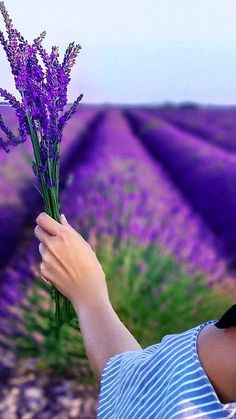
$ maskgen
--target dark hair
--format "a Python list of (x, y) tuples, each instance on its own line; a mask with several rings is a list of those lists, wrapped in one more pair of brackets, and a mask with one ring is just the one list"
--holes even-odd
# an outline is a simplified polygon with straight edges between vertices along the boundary
[(232, 327), (236, 327), (236, 304), (234, 304), (228, 309), (218, 321), (214, 324), (217, 328), (222, 329)]

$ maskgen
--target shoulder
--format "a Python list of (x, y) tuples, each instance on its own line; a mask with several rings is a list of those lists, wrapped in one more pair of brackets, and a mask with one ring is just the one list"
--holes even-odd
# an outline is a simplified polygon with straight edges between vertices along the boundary
[[(216, 327), (213, 323), (212, 323), (205, 326), (200, 332), (198, 336), (197, 343), (198, 356), (203, 358), (203, 362), (206, 357), (213, 360), (217, 357), (221, 356), (222, 361), (227, 358), (233, 347), (235, 351), (236, 337), (236, 328), (232, 327), (225, 329), (220, 329)], [(216, 361), (219, 361), (218, 357)]]
[(200, 331), (197, 341), (197, 350), (199, 359), (205, 372), (212, 384), (219, 398), (225, 403), (231, 397), (229, 394), (229, 390), (231, 386), (233, 375), (233, 371), (235, 371), (235, 357), (236, 335), (236, 328), (219, 329), (212, 324), (209, 324)]

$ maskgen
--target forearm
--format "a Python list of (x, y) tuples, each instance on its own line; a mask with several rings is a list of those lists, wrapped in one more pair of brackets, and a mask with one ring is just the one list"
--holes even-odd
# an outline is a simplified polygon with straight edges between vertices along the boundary
[(130, 350), (141, 350), (142, 348), (133, 336), (123, 324), (115, 312), (109, 300), (105, 299), (106, 300), (99, 300), (95, 303), (89, 304), (82, 307), (76, 304), (75, 307), (79, 321), (82, 336), (85, 346), (86, 353), (92, 370), (98, 384), (100, 381), (103, 369), (106, 363), (113, 355)]
[(62, 294), (70, 300), (77, 313), (88, 359), (97, 381), (100, 382), (101, 374), (106, 363), (113, 355), (130, 350), (141, 350), (141, 347), (132, 335), (122, 323), (116, 314), (110, 303), (104, 271), (90, 245), (84, 240), (82, 236), (68, 224), (67, 220), (61, 217), (61, 223), (57, 222), (46, 213), (42, 213), (36, 219), (37, 225), (35, 229), (35, 235), (41, 242), (39, 247), (42, 258), (41, 270), (41, 274), (44, 278), (52, 283)]

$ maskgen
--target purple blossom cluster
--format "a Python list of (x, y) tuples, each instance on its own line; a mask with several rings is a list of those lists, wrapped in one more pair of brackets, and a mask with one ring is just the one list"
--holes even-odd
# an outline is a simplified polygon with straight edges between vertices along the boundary
[(216, 249), (218, 243), (215, 237), (196, 213), (192, 211), (184, 197), (158, 162), (152, 158), (137, 137), (133, 134), (126, 120), (120, 111), (114, 110), (106, 112), (103, 118), (90, 134), (85, 144), (79, 165), (73, 171), (68, 178), (68, 184), (62, 195), (62, 207), (72, 225), (94, 245), (99, 244), (101, 237), (109, 236), (116, 247), (120, 243), (127, 243), (134, 246), (146, 246), (153, 243), (162, 248), (163, 253), (171, 252), (180, 261), (188, 266), (190, 272), (204, 272), (208, 277), (210, 281), (220, 280), (225, 273), (225, 264), (218, 256)]
[(46, 182), (49, 187), (55, 186), (55, 182), (46, 171), (46, 165), (47, 159), (51, 160), (53, 165), (59, 158), (59, 151), (57, 146), (61, 141), (63, 128), (76, 110), (83, 95), (79, 95), (69, 109), (63, 111), (67, 103), (67, 92), (70, 79), (71, 70), (82, 46), (73, 42), (69, 44), (61, 63), (59, 60), (59, 54), (58, 47), (53, 46), (50, 53), (45, 50), (42, 44), (43, 39), (45, 38), (46, 32), (42, 32), (31, 44), (14, 28), (11, 20), (3, 2), (0, 2), (0, 11), (3, 17), (6, 29), (7, 37), (0, 30), (0, 42), (3, 47), (10, 65), (12, 73), (14, 77), (15, 85), (21, 96), (21, 101), (19, 101), (11, 94), (4, 89), (0, 88), (0, 94), (15, 110), (19, 122), (18, 135), (15, 135), (5, 123), (0, 114), (0, 128), (7, 138), (0, 137), (0, 145), (6, 152), (10, 151), (10, 146), (14, 146), (25, 141), (28, 135), (32, 136), (36, 134), (40, 143), (40, 166), (37, 161), (33, 163), (33, 170), (35, 175), (39, 177), (39, 173), (45, 173)]
[[(47, 53), (42, 44), (47, 32), (43, 32), (30, 44), (13, 26), (12, 22), (3, 2), (0, 2), (0, 11), (3, 17), (7, 35), (0, 31), (0, 40), (10, 65), (16, 88), (20, 94), (21, 101), (17, 100), (12, 94), (1, 88), (0, 94), (14, 109), (18, 118), (19, 124), (17, 137), (9, 128), (0, 114), (0, 129), (6, 138), (0, 137), (0, 147), (9, 152), (11, 146), (15, 146), (25, 141), (28, 135), (31, 139), (34, 156), (32, 163), (32, 168), (37, 180), (36, 187), (43, 199), (45, 210), (52, 218), (60, 222), (59, 180), (60, 169), (60, 145), (62, 137), (62, 131), (68, 121), (75, 112), (81, 100), (83, 95), (79, 95), (69, 109), (64, 110), (67, 104), (67, 93), (71, 70), (82, 46), (73, 42), (67, 48), (62, 62), (59, 61), (59, 50), (57, 46), (52, 46), (51, 51)], [(71, 304), (57, 289), (53, 287), (53, 296), (56, 308), (55, 316), (59, 327), (70, 318)]]

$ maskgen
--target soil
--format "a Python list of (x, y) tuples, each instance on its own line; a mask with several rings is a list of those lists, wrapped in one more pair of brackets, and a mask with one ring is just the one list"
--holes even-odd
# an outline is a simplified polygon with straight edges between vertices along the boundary
[(5, 352), (3, 365), (1, 356), (0, 383), (0, 419), (68, 419), (73, 418), (88, 419), (92, 419), (96, 418), (98, 394), (98, 389), (95, 385), (79, 383), (75, 377), (67, 377), (63, 375), (55, 374), (51, 371), (40, 371), (35, 368), (35, 359), (22, 359), (19, 366), (14, 365), (14, 356)]

